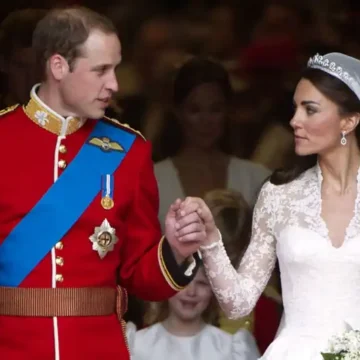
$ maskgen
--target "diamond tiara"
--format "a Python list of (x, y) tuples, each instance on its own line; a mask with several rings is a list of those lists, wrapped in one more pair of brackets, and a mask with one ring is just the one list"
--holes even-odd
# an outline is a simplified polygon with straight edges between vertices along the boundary
[(354, 85), (356, 82), (354, 78), (350, 76), (348, 72), (343, 70), (342, 66), (337, 66), (335, 62), (329, 60), (318, 54), (315, 55), (315, 56), (309, 59), (308, 63), (308, 67), (323, 70), (332, 75), (337, 77), (341, 80), (349, 85)]

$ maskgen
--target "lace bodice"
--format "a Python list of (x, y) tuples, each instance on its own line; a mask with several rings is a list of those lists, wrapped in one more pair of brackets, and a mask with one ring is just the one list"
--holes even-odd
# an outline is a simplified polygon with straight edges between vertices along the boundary
[[(313, 303), (313, 297), (317, 296), (325, 303), (330, 302), (323, 298), (330, 295), (334, 300), (333, 286), (337, 287), (336, 298), (342, 297), (342, 302), (347, 295), (355, 299), (345, 301), (360, 301), (360, 237), (360, 220), (359, 208), (360, 198), (359, 174), (358, 176), (358, 190), (353, 217), (346, 231), (344, 243), (340, 248), (334, 248), (329, 238), (327, 226), (321, 215), (321, 190), (322, 176), (320, 167), (317, 165), (302, 174), (299, 178), (287, 184), (276, 186), (268, 182), (264, 184), (254, 209), (252, 239), (238, 269), (232, 267), (221, 242), (211, 249), (203, 249), (202, 254), (206, 271), (221, 307), (230, 318), (237, 318), (245, 316), (251, 312), (264, 289), (271, 275), (278, 257), (280, 266), (285, 315), (297, 313), (297, 323), (301, 318), (300, 313), (307, 314), (305, 307), (307, 302)], [(313, 321), (316, 313), (323, 312), (319, 303), (319, 307), (311, 315)]]

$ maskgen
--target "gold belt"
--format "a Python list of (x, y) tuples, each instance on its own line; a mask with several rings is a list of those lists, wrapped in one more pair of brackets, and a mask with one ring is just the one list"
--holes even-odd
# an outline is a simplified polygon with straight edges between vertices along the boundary
[(127, 305), (127, 295), (125, 290), (118, 286), (117, 288), (38, 288), (24, 288), (0, 287), (0, 315), (11, 316), (43, 317), (68, 316), (102, 316), (116, 313), (120, 320), (126, 311)]

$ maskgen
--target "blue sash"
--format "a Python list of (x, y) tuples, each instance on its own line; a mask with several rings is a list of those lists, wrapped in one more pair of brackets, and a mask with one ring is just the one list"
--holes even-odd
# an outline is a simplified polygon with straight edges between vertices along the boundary
[[(61, 240), (64, 236), (84, 212), (101, 190), (101, 179), (104, 174), (112, 174), (119, 166), (134, 142), (136, 135), (102, 121), (98, 121), (89, 138), (64, 172), (32, 209), (18, 224), (4, 240), (0, 247), (0, 286), (17, 287), (49, 252), (57, 242)], [(101, 147), (103, 137), (110, 139), (115, 150), (108, 146)]]

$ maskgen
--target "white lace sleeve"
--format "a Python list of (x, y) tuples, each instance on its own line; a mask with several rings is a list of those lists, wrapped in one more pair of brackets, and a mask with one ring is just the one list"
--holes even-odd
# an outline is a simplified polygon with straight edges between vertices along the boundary
[(277, 200), (273, 194), (274, 186), (267, 181), (262, 188), (254, 209), (251, 242), (243, 257), (240, 265), (237, 271), (232, 266), (221, 241), (217, 246), (201, 250), (204, 266), (212, 287), (221, 307), (227, 316), (232, 319), (240, 318), (249, 314), (253, 309), (258, 299), (262, 293), (273, 271), (276, 261), (276, 254), (275, 239), (273, 235), (274, 216), (276, 209)]

